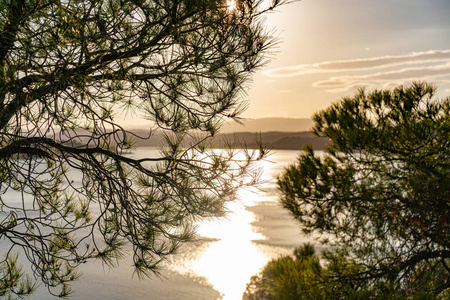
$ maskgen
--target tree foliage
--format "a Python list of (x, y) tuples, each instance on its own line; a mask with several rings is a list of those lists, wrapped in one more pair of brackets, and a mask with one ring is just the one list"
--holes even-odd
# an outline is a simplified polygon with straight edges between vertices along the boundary
[[(264, 62), (263, 55), (273, 42), (263, 26), (261, 16), (284, 1), (275, 1), (265, 8), (260, 1), (237, 0), (232, 7), (224, 0), (181, 0), (169, 1), (147, 0), (7, 0), (0, 3), (0, 238), (8, 251), (2, 266), (8, 265), (11, 249), (17, 249), (30, 261), (34, 276), (43, 282), (53, 294), (64, 297), (70, 293), (68, 283), (77, 278), (76, 266), (91, 259), (99, 259), (111, 265), (122, 256), (125, 244), (132, 244), (134, 265), (138, 274), (149, 274), (166, 255), (174, 252), (181, 242), (192, 240), (193, 222), (204, 217), (223, 215), (225, 201), (232, 199), (239, 186), (253, 184), (251, 162), (258, 157), (251, 153), (238, 154), (232, 149), (220, 152), (208, 150), (208, 138), (216, 133), (225, 118), (238, 119), (243, 107), (242, 96), (252, 72)], [(125, 155), (137, 138), (152, 138), (157, 133), (166, 137), (159, 154), (153, 157), (135, 158)], [(147, 137), (138, 137), (118, 123), (123, 114), (148, 119), (157, 124)]]
[(18, 255), (9, 255), (6, 259), (2, 261), (2, 265), (0, 265), (0, 297), (4, 297), (4, 299), (12, 299), (17, 298), (31, 294), (35, 290), (35, 285), (28, 274), (24, 274), (22, 270), (22, 266), (18, 265)]
[[(434, 294), (424, 288), (419, 291), (415, 291), (414, 295), (410, 295), (403, 289), (399, 288), (395, 282), (385, 281), (372, 282), (363, 280), (348, 280), (354, 274), (362, 271), (364, 267), (351, 257), (346, 250), (333, 251), (325, 250), (319, 255), (315, 252), (314, 246), (307, 244), (294, 250), (293, 255), (281, 257), (270, 261), (259, 274), (252, 277), (243, 295), (243, 300), (298, 300), (302, 299), (309, 300), (336, 300), (340, 299), (353, 300), (387, 299), (398, 300), (404, 299), (415, 300), (435, 299)], [(423, 281), (427, 285), (433, 285), (433, 277), (428, 277)], [(448, 293), (438, 299), (448, 299)]]
[(410, 86), (400, 86), (392, 90), (377, 90), (368, 94), (362, 90), (354, 96), (345, 98), (314, 116), (316, 134), (330, 138), (330, 145), (323, 155), (316, 153), (310, 148), (300, 155), (297, 162), (286, 169), (277, 181), (282, 194), (281, 202), (301, 224), (306, 233), (317, 232), (329, 239), (329, 243), (337, 247), (348, 248), (363, 269), (347, 277), (355, 281), (362, 280), (374, 282), (392, 281), (398, 289), (405, 291), (406, 295), (414, 295), (416, 291), (425, 289), (437, 295), (450, 287), (450, 100), (435, 99), (435, 87), (425, 83), (414, 83)]

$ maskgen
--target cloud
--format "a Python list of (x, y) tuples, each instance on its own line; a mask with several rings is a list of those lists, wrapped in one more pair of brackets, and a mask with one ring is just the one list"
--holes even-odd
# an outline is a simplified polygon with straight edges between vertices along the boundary
[(389, 84), (401, 84), (412, 81), (419, 81), (423, 80), (428, 81), (435, 81), (439, 78), (450, 76), (450, 62), (444, 63), (446, 64), (422, 67), (416, 67), (404, 68), (397, 70), (380, 72), (372, 74), (362, 75), (338, 76), (331, 77), (325, 80), (318, 81), (313, 83), (313, 87), (318, 88), (327, 89), (328, 92), (336, 92), (334, 93), (344, 92), (353, 89), (356, 87), (371, 87)]
[(416, 64), (439, 63), (445, 63), (450, 62), (450, 50), (429, 50), (431, 51), (415, 52), (405, 55), (389, 56), (385, 56), (362, 59), (331, 61), (322, 62), (314, 64), (307, 64), (292, 66), (278, 68), (265, 71), (263, 74), (269, 77), (291, 77), (319, 73), (329, 73), (349, 71), (361, 71), (397, 67)]

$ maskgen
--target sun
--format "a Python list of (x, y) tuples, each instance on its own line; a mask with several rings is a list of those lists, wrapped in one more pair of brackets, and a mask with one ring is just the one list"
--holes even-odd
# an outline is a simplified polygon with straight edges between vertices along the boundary
[(230, 12), (235, 10), (236, 6), (236, 1), (234, 0), (227, 0), (227, 10), (230, 11)]

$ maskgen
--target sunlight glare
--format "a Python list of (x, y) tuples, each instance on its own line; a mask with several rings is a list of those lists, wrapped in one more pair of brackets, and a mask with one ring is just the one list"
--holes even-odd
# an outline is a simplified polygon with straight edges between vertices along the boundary
[(203, 278), (215, 289), (222, 294), (224, 300), (228, 299), (232, 300), (241, 298), (250, 277), (256, 273), (266, 264), (269, 259), (258, 246), (251, 241), (265, 239), (264, 236), (253, 231), (251, 223), (255, 220), (253, 214), (247, 210), (245, 205), (241, 202), (236, 202), (228, 203), (227, 208), (231, 211), (227, 218), (219, 219), (214, 219), (201, 223), (197, 230), (198, 235), (204, 238), (216, 240), (208, 244), (202, 253), (185, 264), (184, 272), (190, 274), (196, 274), (198, 277)]
[(211, 221), (202, 223), (198, 229), (198, 233), (202, 236), (221, 239), (218, 241), (210, 244), (209, 248), (204, 253), (195, 264), (194, 272), (206, 278), (216, 290), (223, 294), (223, 299), (240, 299), (244, 291), (249, 278), (265, 265), (268, 259), (258, 248), (252, 241), (259, 239), (264, 239), (264, 236), (253, 231), (251, 224), (254, 220), (253, 214), (245, 209), (241, 202), (230, 203), (229, 209), (233, 211), (229, 216), (227, 220)]
[(235, 0), (227, 0), (227, 10), (230, 12), (234, 11), (236, 7), (236, 4)]

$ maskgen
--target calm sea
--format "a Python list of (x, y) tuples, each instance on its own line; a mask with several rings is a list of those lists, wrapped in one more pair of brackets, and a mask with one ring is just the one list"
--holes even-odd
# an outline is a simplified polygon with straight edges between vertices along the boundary
[[(83, 274), (79, 280), (71, 285), (75, 291), (72, 300), (91, 299), (124, 299), (179, 300), (222, 299), (235, 300), (240, 299), (251, 276), (257, 273), (271, 259), (283, 254), (290, 254), (295, 247), (312, 240), (301, 235), (298, 226), (286, 210), (280, 207), (277, 201), (277, 191), (274, 177), (297, 158), (298, 151), (274, 150), (271, 156), (261, 163), (264, 171), (263, 176), (264, 183), (259, 190), (242, 190), (237, 201), (227, 205), (230, 212), (226, 218), (206, 221), (199, 224), (197, 232), (199, 237), (197, 242), (183, 246), (179, 253), (169, 258), (161, 267), (161, 276), (154, 276), (150, 279), (140, 280), (135, 276), (129, 259), (121, 260), (118, 268), (112, 270), (95, 261), (82, 266), (80, 270)], [(40, 288), (31, 299), (50, 299), (44, 288)], [(139, 148), (132, 154), (141, 157), (155, 150), (148, 148)]]

